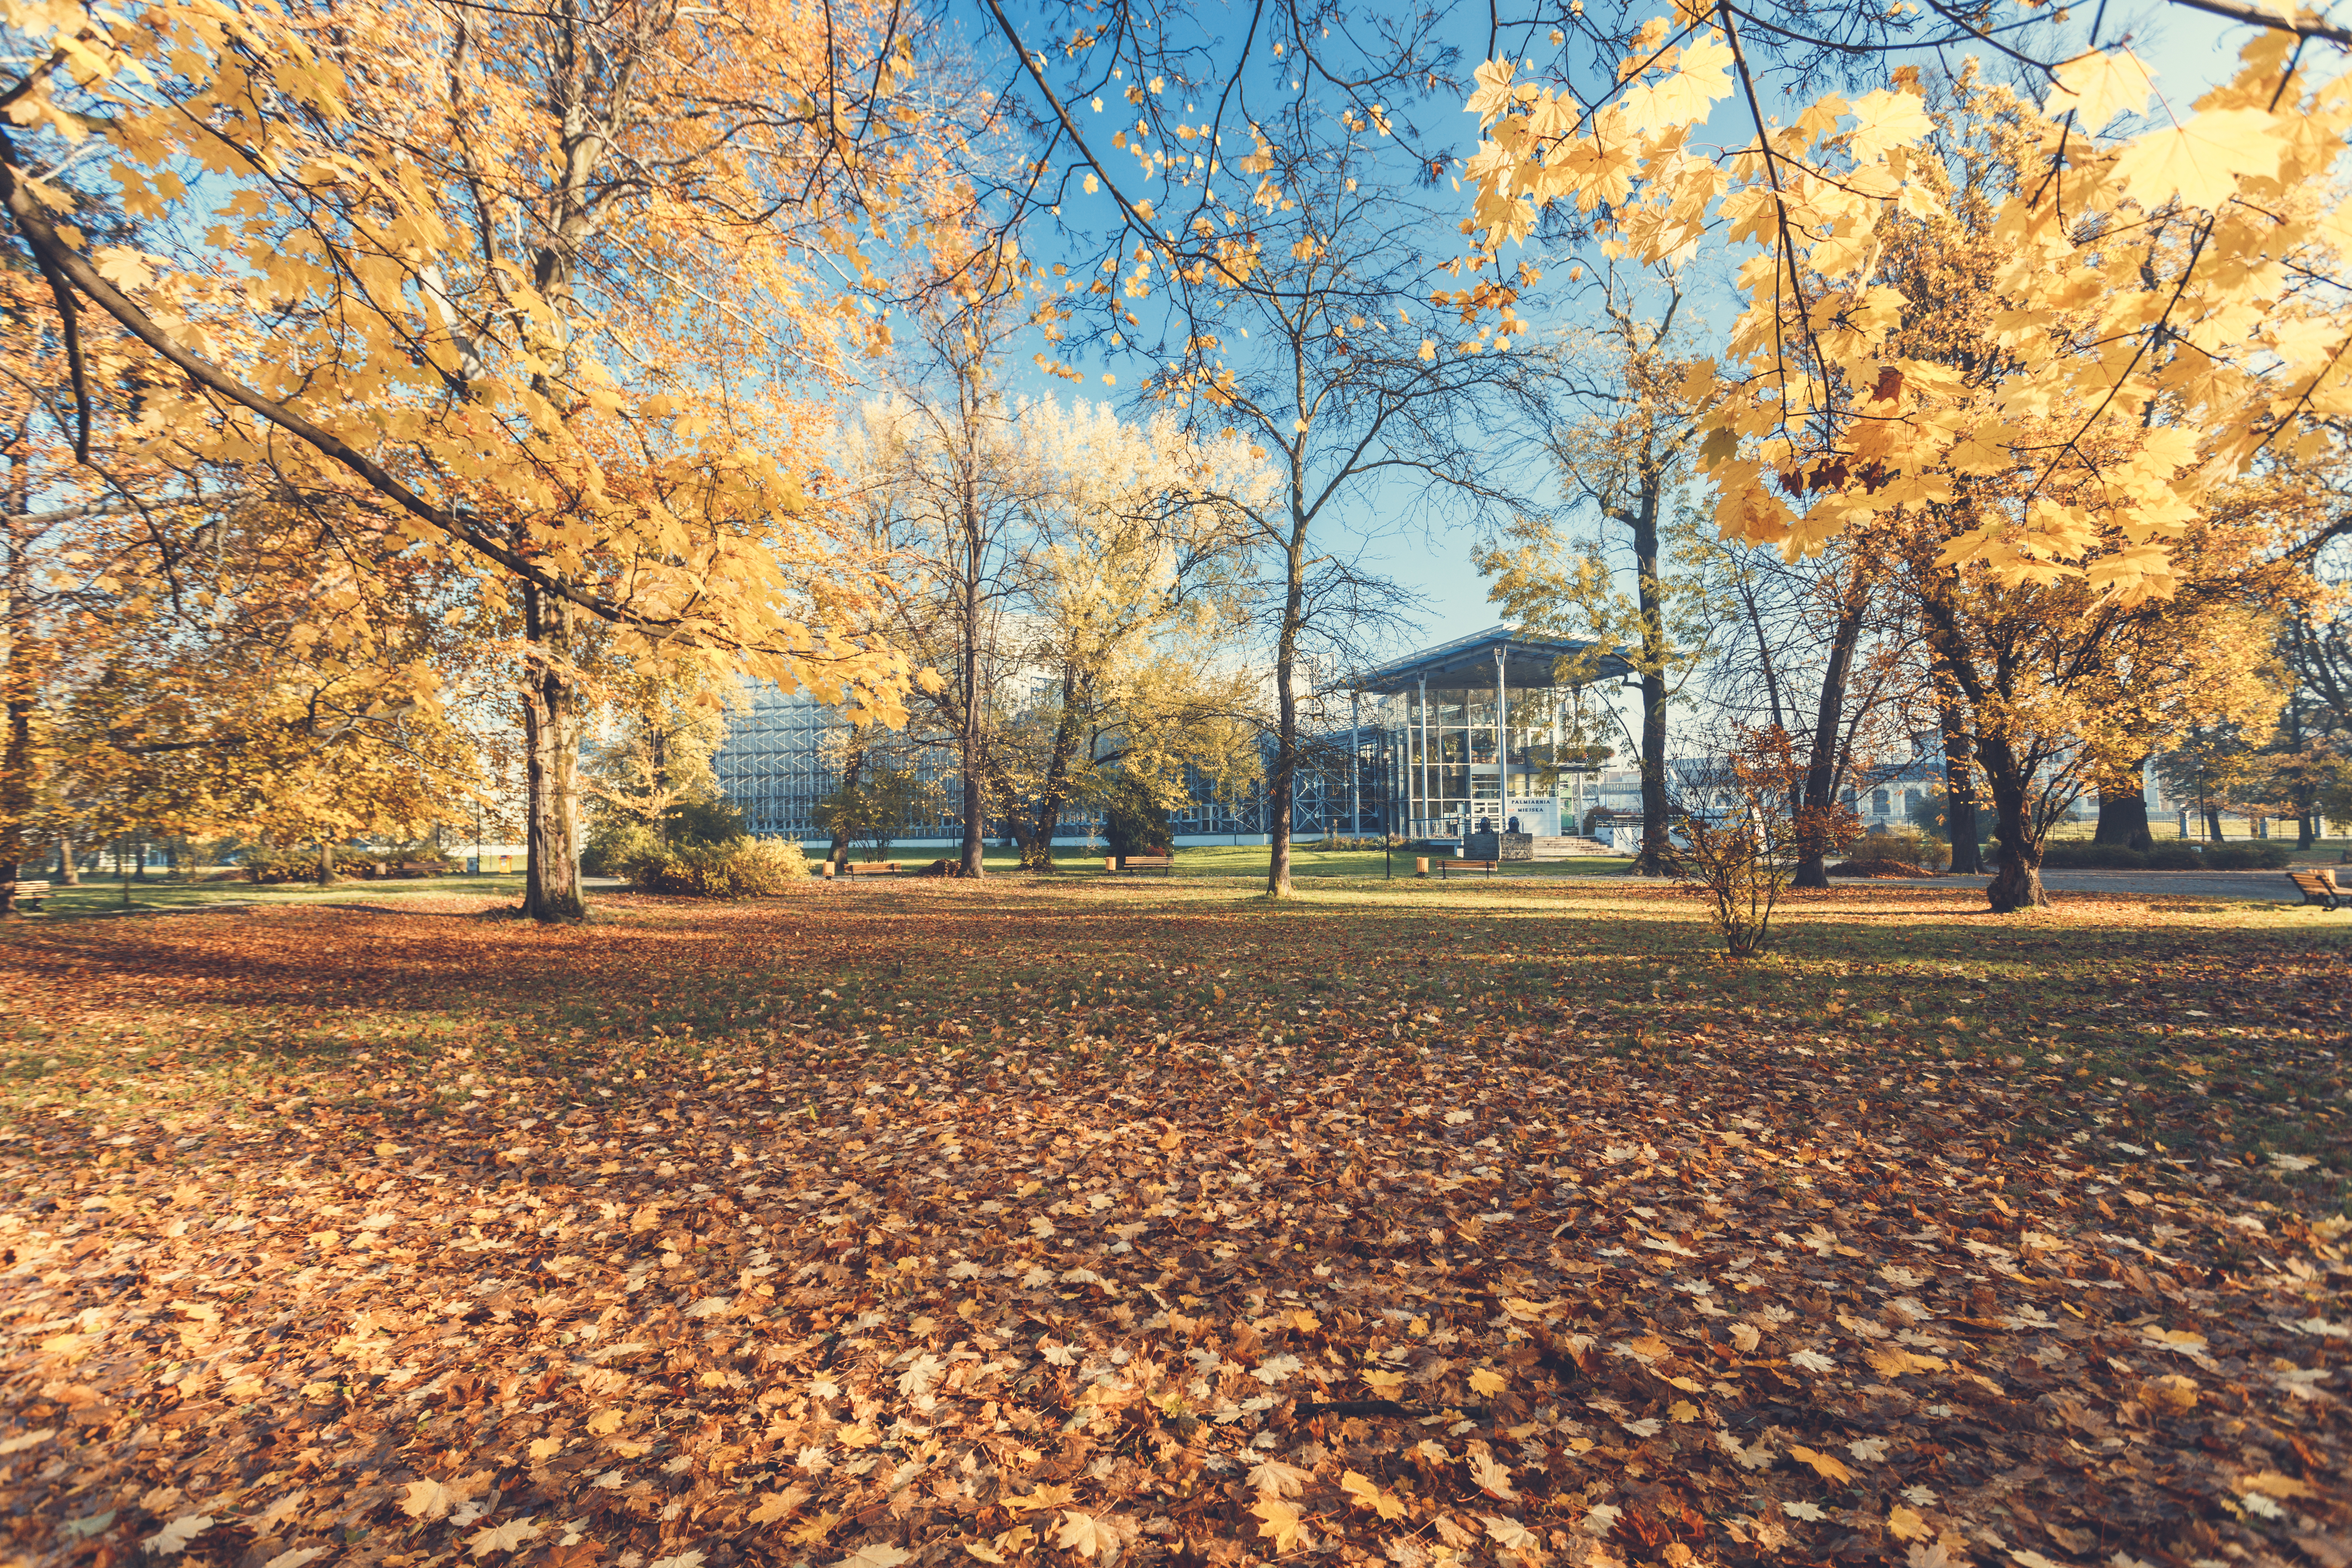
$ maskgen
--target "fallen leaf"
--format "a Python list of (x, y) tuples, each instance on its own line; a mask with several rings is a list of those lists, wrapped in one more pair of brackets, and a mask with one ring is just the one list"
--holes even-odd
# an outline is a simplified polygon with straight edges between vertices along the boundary
[(1852, 1470), (1835, 1457), (1801, 1447), (1792, 1447), (1789, 1451), (1792, 1458), (1810, 1466), (1825, 1479), (1839, 1482), (1849, 1482), (1853, 1479)]
[(1267, 1458), (1255, 1465), (1248, 1474), (1248, 1485), (1260, 1494), (1284, 1498), (1301, 1496), (1304, 1482), (1311, 1479), (1311, 1471), (1293, 1467), (1276, 1459)]
[(1075, 1552), (1080, 1558), (1091, 1558), (1100, 1554), (1107, 1560), (1117, 1554), (1122, 1545), (1123, 1536), (1108, 1524), (1089, 1514), (1071, 1510), (1065, 1512), (1055, 1543), (1061, 1549)]
[(142, 1539), (141, 1545), (154, 1555), (173, 1555), (184, 1551), (190, 1542), (212, 1527), (215, 1521), (211, 1516), (189, 1514), (174, 1519), (152, 1535)]
[(1286, 1503), (1271, 1495), (1262, 1495), (1250, 1510), (1261, 1521), (1257, 1535), (1273, 1540), (1276, 1552), (1286, 1552), (1295, 1544), (1301, 1528), (1299, 1517)]
[(471, 1555), (478, 1558), (494, 1552), (512, 1552), (540, 1533), (544, 1528), (536, 1519), (515, 1520), (484, 1529), (472, 1537), (467, 1544)]

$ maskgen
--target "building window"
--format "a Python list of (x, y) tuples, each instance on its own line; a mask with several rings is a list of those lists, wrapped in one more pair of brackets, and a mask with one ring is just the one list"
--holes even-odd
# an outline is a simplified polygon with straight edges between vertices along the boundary
[(1885, 788), (1873, 790), (1872, 800), (1872, 815), (1883, 816), (1889, 812), (1889, 793)]

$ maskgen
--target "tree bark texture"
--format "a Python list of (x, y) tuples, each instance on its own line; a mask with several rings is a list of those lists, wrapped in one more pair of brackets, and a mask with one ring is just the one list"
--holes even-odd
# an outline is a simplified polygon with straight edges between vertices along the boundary
[(1988, 889), (1989, 902), (1995, 912), (2005, 913), (2026, 908), (2046, 906), (2049, 901), (2039, 874), (2042, 846), (2032, 824), (2030, 795), (2032, 782), (2019, 767), (2005, 741), (1987, 735), (1979, 747), (1995, 806), (1997, 837), (2000, 846), (2000, 866)]
[(1663, 476), (1646, 462), (1641, 472), (1637, 508), (1631, 518), (1636, 560), (1638, 605), (1643, 617), (1642, 726), (1640, 764), (1643, 824), (1641, 843), (1630, 874), (1641, 876), (1664, 876), (1672, 873), (1675, 857), (1671, 837), (1671, 808), (1666, 776), (1667, 733), (1664, 665), (1669, 652), (1664, 623), (1664, 589), (1660, 573), (1658, 520)]
[(526, 627), (524, 718), (527, 781), (526, 886), (521, 913), (541, 922), (579, 921), (587, 913), (580, 887), (578, 829), (579, 693), (571, 664), (574, 611), (571, 604), (527, 584), (523, 591)]
[(28, 849), (27, 831), (34, 801), (32, 785), (33, 752), (30, 721), (34, 693), (32, 664), (29, 566), (26, 559), (29, 526), (12, 517), (8, 523), (5, 588), (8, 605), (6, 664), (0, 667), (0, 696), (5, 696), (5, 735), (0, 739), (0, 919), (18, 919), (16, 886)]
[[(1841, 601), (1817, 707), (1803, 789), (1803, 805), (1816, 814), (1813, 820), (1825, 822), (1843, 771), (1840, 765), (1846, 695), (1854, 655), (1870, 596), (1870, 581), (1858, 561)], [(1827, 889), (1831, 886), (1826, 868), (1826, 856), (1835, 847), (1822, 842), (1808, 844), (1791, 884), (1800, 888)]]
[(76, 847), (70, 833), (62, 829), (58, 833), (57, 847), (60, 864), (58, 880), (60, 886), (79, 886), (80, 879)]
[[(1299, 637), (1305, 625), (1305, 565), (1309, 519), (1304, 504), (1306, 482), (1303, 443), (1292, 448), (1291, 526), (1286, 552), (1286, 585), (1276, 665), (1277, 710), (1276, 758), (1265, 783), (1270, 857), (1266, 890), (1269, 897), (1287, 897), (1292, 890), (1293, 787), (1298, 766), (1298, 707), (1296, 683)], [(1306, 405), (1302, 384), (1299, 405)]]
[[(2101, 788), (2098, 797), (2098, 814), (2094, 844), (2118, 846), (2145, 852), (2153, 844), (2144, 789)], [(2145, 759), (2132, 773), (2136, 777), (2144, 775)]]

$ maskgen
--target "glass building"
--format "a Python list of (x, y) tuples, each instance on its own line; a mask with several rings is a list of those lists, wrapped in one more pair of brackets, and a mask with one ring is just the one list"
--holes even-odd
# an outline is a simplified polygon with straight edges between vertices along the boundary
[(1617, 732), (1609, 694), (1632, 670), (1617, 655), (1593, 656), (1590, 643), (1530, 635), (1497, 626), (1363, 671), (1351, 684), (1371, 708), (1370, 722), (1383, 734), (1388, 791), (1399, 831), (1411, 839), (1453, 838), (1471, 830), (1509, 827), (1540, 837), (1579, 833), (1585, 811), (1600, 803), (1593, 784), (1603, 736)]
[[(1613, 686), (1629, 669), (1621, 658), (1588, 659), (1589, 644), (1528, 636), (1496, 627), (1376, 667), (1343, 684), (1354, 723), (1301, 738), (1301, 763), (1291, 788), (1293, 835), (1301, 838), (1400, 834), (1409, 838), (1453, 837), (1481, 826), (1506, 826), (1514, 818), (1538, 837), (1572, 832), (1598, 798), (1585, 735), (1609, 718), (1604, 700), (1586, 713), (1585, 690)], [(816, 805), (836, 789), (850, 728), (840, 708), (765, 687), (735, 716), (713, 764), (719, 786), (755, 835), (821, 842)], [(1234, 791), (1187, 771), (1189, 803), (1171, 814), (1178, 843), (1263, 839), (1271, 826), (1264, 778), (1272, 769), (1274, 742), (1263, 740), (1260, 776)], [(958, 767), (950, 748), (919, 736), (898, 735), (892, 744), (919, 776), (932, 782), (933, 816), (902, 825), (899, 841), (950, 843), (960, 838)], [(1099, 818), (1083, 805), (1071, 807), (1056, 839), (1084, 841), (1099, 834)], [(1563, 659), (1579, 660), (1570, 681), (1558, 674)]]

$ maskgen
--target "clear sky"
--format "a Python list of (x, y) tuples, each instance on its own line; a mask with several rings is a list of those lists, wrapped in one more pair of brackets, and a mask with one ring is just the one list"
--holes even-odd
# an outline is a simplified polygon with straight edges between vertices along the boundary
[[(1486, 584), (1465, 559), (1475, 540), (1466, 529), (1449, 525), (1444, 501), (1423, 509), (1410, 493), (1375, 492), (1357, 498), (1354, 510), (1339, 516), (1339, 548), (1362, 551), (1369, 564), (1415, 592), (1423, 602), (1420, 637), (1402, 638), (1399, 649), (1438, 642), (1494, 624), (1498, 612), (1486, 601)], [(2181, 108), (2229, 72), (2250, 30), (2184, 6), (2094, 0), (2075, 6), (2063, 29), (2077, 49), (2086, 45), (2095, 18), (2103, 47), (2127, 42), (2154, 76), (2160, 99), (2150, 118), (2160, 124), (2167, 102)], [(1042, 396), (1118, 398), (1136, 383), (1136, 363), (1117, 353), (1077, 357), (1074, 363), (1087, 374), (1081, 387), (1031, 372), (1024, 344), (1008, 366), (1021, 390)], [(1075, 271), (1096, 265), (1101, 252), (1087, 245), (1087, 205), (1074, 201), (1067, 212), (1067, 235), (1041, 226), (1024, 240), (1032, 256), (1042, 262), (1066, 261)], [(1541, 328), (1559, 332), (1575, 326), (1590, 293), (1564, 287), (1567, 258), (1538, 258), (1552, 278), (1522, 310)], [(1706, 321), (1727, 321), (1735, 303), (1727, 281), (1736, 259), (1718, 248), (1694, 260), (1685, 286)], [(1724, 103), (1707, 130), (1722, 141), (1748, 139), (1743, 107), (1736, 99)], [(1480, 48), (1488, 34), (1487, 5), (1462, 6), (1465, 42)], [(992, 37), (976, 8), (961, 19), (975, 41)], [(1465, 115), (1455, 146), (1465, 153), (1475, 144), (1475, 124)], [(1199, 25), (1206, 30), (1223, 25), (1218, 7), (1202, 7)], [(1929, 69), (1958, 66), (1954, 53), (1934, 61), (1924, 54), (1915, 62)], [(1425, 515), (1425, 523), (1400, 527), (1399, 518)], [(1434, 246), (1457, 243), (1451, 234), (1433, 235)], [(1106, 371), (1119, 377), (1118, 388), (1103, 384)], [(1994, 64), (1990, 75), (2011, 77), (2009, 67)], [(1002, 54), (979, 44), (976, 54)], [(1498, 463), (1516, 455), (1497, 449)]]

